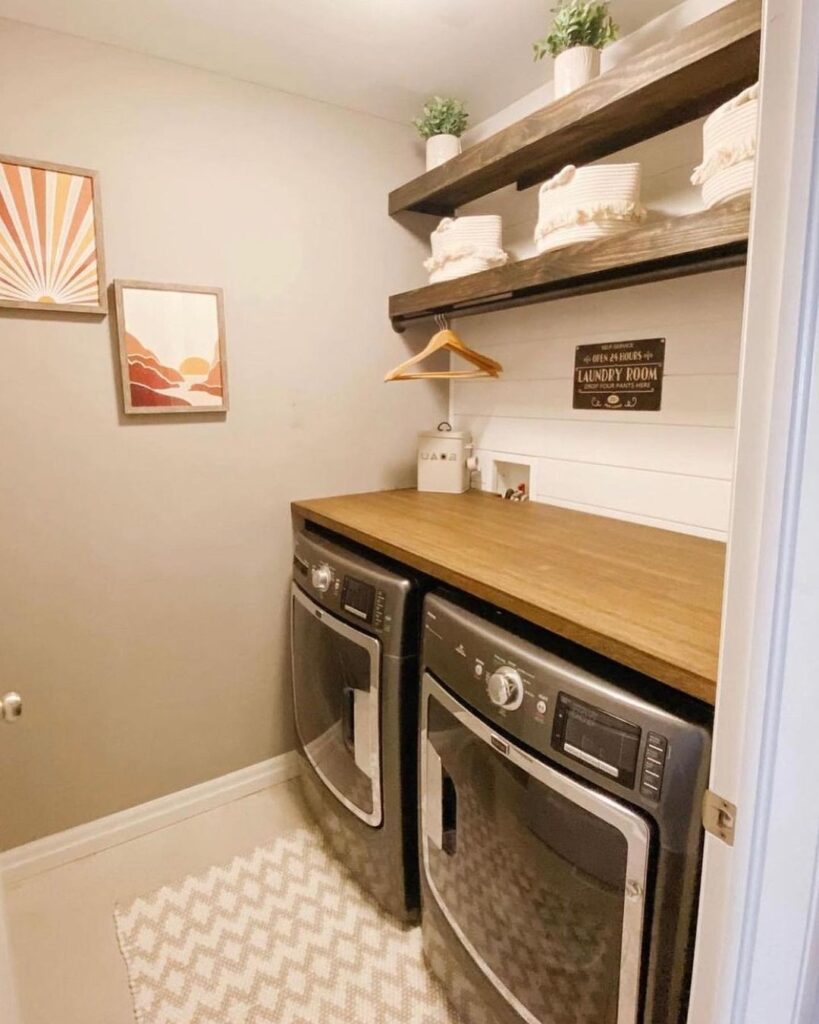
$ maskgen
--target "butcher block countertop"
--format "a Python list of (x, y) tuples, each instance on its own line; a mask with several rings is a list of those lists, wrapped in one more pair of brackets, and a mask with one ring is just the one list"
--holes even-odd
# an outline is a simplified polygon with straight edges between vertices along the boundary
[(538, 503), (513, 503), (476, 491), (456, 495), (397, 490), (294, 502), (293, 514), (331, 530), (710, 704), (715, 700), (725, 549), (723, 543)]

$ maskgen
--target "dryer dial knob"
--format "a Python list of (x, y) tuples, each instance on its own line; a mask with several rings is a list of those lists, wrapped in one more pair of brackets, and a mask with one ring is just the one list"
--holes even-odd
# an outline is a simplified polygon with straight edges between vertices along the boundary
[(504, 666), (492, 673), (487, 682), (487, 690), (489, 698), (495, 706), (511, 710), (515, 710), (520, 707), (523, 701), (524, 690), (522, 681), (519, 672), (510, 666)]
[(332, 582), (332, 572), (328, 565), (322, 565), (312, 569), (311, 579), (314, 588), (322, 593), (328, 591)]

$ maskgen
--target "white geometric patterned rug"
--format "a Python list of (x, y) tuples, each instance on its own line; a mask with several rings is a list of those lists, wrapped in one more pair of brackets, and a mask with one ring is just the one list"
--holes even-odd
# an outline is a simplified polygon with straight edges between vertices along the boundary
[(420, 928), (404, 928), (382, 913), (329, 853), (317, 833), (301, 828), (250, 854), (142, 898), (114, 913), (120, 946), (126, 961), (138, 1024), (458, 1024), (458, 1020), (422, 961)]

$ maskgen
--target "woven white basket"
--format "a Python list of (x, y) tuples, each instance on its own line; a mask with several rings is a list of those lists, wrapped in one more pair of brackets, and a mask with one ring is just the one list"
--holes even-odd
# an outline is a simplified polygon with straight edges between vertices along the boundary
[(599, 165), (576, 168), (570, 165), (541, 186), (539, 197), (539, 218), (534, 238), (539, 253), (576, 243), (614, 235), (632, 229), (644, 219), (645, 212), (640, 203), (641, 165), (637, 163)]
[(502, 217), (495, 215), (449, 218), (442, 220), (431, 236), (432, 256), (423, 263), (429, 274), (430, 283), (436, 283), (499, 266), (507, 262), (509, 256), (502, 250)]
[(702, 184), (702, 196), (704, 205), (709, 209), (720, 204), (725, 203), (746, 194), (750, 194), (753, 186), (755, 162), (752, 158), (736, 164), (717, 173)]
[(703, 127), (703, 159), (692, 175), (691, 182), (702, 187), (703, 203), (709, 208), (751, 192), (756, 149), (759, 87), (757, 83), (743, 91), (713, 112), (705, 121)]

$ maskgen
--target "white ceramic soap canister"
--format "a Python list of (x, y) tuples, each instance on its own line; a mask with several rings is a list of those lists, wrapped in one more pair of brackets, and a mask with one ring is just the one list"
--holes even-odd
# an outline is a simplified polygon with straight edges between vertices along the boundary
[(449, 423), (443, 422), (434, 430), (420, 432), (418, 444), (418, 482), (417, 487), (419, 491), (446, 493), (463, 493), (469, 489), (472, 469), (477, 468), (477, 460), (471, 455), (473, 447), (470, 433), (454, 431)]

